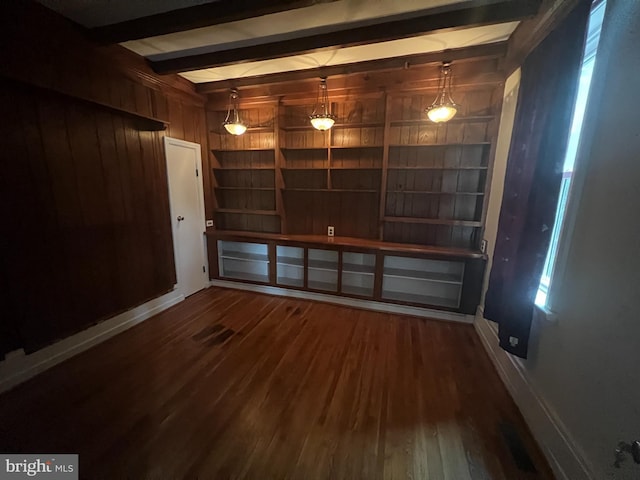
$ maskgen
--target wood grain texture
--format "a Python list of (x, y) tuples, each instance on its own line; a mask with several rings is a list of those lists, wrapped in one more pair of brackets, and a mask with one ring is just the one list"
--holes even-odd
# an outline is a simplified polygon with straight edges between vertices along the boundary
[[(4, 452), (71, 452), (80, 454), (80, 478), (344, 479), (537, 480), (553, 478), (471, 326), (366, 311), (320, 303), (212, 288), (52, 369), (0, 397), (0, 450)], [(519, 471), (500, 430), (503, 423), (514, 427), (539, 473)]]
[[(142, 59), (119, 46), (99, 47), (87, 40), (71, 23), (35, 2), (9, 2), (0, 4), (0, 36), (4, 46), (0, 52), (0, 103), (3, 109), (2, 128), (2, 202), (7, 210), (3, 224), (1, 261), (2, 303), (8, 312), (0, 327), (0, 355), (22, 346), (30, 352), (168, 291), (175, 282), (164, 151), (158, 122), (149, 122), (150, 117), (170, 122), (166, 135), (202, 144), (203, 158), (207, 159), (204, 101), (190, 82), (176, 76), (156, 77)], [(214, 196), (210, 170), (203, 171), (206, 209), (213, 210)]]
[(15, 115), (3, 119), (3, 147), (0, 154), (3, 171), (3, 199), (8, 213), (1, 229), (5, 257), (2, 270), (9, 282), (2, 294), (2, 302), (11, 313), (2, 321), (10, 325), (11, 335), (0, 338), (1, 353), (20, 346), (30, 352), (170, 290), (175, 282), (175, 276), (165, 161), (158, 132), (139, 131), (130, 117), (38, 89), (0, 80), (0, 101), (4, 111), (13, 111)]
[[(339, 235), (396, 242), (478, 249), (487, 201), (487, 188), (496, 132), (492, 127), (501, 105), (493, 99), (501, 97), (502, 86), (481, 84), (456, 92), (455, 97), (460, 104), (458, 117), (446, 124), (436, 124), (426, 120), (425, 109), (432, 104), (435, 92), (425, 89), (383, 94), (379, 85), (364, 97), (331, 99), (331, 110), (338, 120), (330, 131), (321, 132), (312, 128), (308, 121), (315, 104), (290, 102), (304, 87), (296, 85), (281, 100), (277, 116), (271, 104), (260, 105), (245, 96), (248, 106), (241, 109), (241, 116), (250, 129), (239, 138), (221, 129), (226, 110), (207, 110), (211, 153), (209, 161), (215, 174), (217, 209), (214, 215), (216, 228), (301, 235), (323, 235), (331, 225)], [(494, 59), (462, 63), (460, 77), (464, 83), (479, 73), (497, 74), (498, 62)], [(277, 183), (282, 187), (277, 192), (269, 191)], [(276, 116), (280, 127), (277, 132), (273, 127)], [(398, 82), (407, 72), (393, 76)], [(387, 79), (386, 86), (393, 89), (394, 84)], [(222, 212), (231, 207), (235, 212)]]

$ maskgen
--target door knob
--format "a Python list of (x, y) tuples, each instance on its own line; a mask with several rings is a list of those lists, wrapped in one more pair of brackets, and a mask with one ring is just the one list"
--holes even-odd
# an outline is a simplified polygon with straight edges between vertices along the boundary
[(182, 216), (178, 216), (177, 219), (179, 221), (183, 221), (184, 219), (184, 217)]

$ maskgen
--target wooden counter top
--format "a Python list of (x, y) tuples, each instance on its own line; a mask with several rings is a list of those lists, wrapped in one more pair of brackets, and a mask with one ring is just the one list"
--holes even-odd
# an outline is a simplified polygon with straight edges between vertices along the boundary
[(463, 258), (487, 258), (483, 252), (458, 248), (388, 242), (384, 242), (379, 240), (337, 236), (331, 237), (320, 235), (296, 235), (261, 233), (254, 232), (219, 230), (208, 228), (205, 233), (208, 237), (216, 239), (247, 241), (273, 241), (291, 243), (301, 243), (319, 247), (331, 245), (356, 248), (364, 248), (382, 251), (426, 254), (435, 256)]

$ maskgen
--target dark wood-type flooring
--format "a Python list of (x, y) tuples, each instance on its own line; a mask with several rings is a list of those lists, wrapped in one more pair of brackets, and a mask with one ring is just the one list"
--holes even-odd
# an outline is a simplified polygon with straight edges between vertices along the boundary
[[(61, 364), (0, 397), (0, 452), (79, 453), (81, 478), (129, 479), (377, 479), (484, 480), (549, 479), (553, 477), (471, 326), (365, 311), (327, 304), (214, 288), (210, 288), (100, 345)], [(538, 473), (527, 472), (534, 465)]]

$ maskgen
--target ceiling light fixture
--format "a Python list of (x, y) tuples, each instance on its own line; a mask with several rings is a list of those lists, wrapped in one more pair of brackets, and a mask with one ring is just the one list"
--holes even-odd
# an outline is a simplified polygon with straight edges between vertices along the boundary
[(233, 135), (241, 135), (245, 133), (247, 129), (247, 127), (240, 118), (238, 107), (238, 99), (239, 97), (237, 89), (231, 89), (228, 109), (226, 117), (223, 123), (223, 125), (227, 132)]
[(330, 113), (330, 107), (326, 83), (326, 77), (322, 77), (319, 85), (317, 99), (312, 113), (310, 116), (310, 121), (313, 127), (318, 130), (323, 131), (329, 130), (335, 123), (336, 116)]
[(451, 62), (445, 61), (441, 65), (438, 89), (438, 94), (431, 106), (426, 109), (427, 116), (432, 121), (436, 123), (446, 122), (452, 119), (456, 114), (460, 106), (455, 103), (451, 96), (452, 75)]

